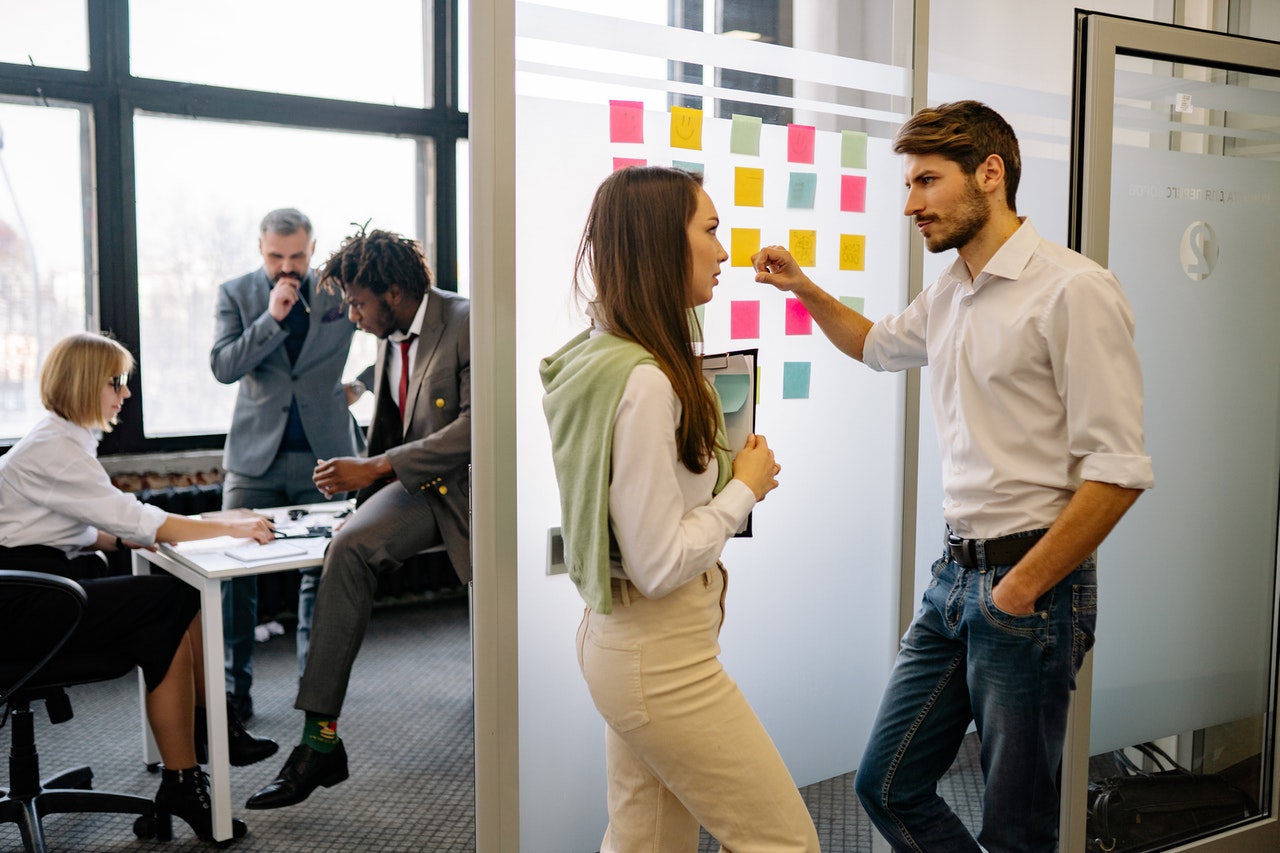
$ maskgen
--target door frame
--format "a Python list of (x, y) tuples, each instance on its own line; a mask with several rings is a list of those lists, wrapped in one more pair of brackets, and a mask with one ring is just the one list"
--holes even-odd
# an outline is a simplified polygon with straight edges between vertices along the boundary
[[(1110, 214), (1115, 66), (1118, 54), (1280, 77), (1280, 44), (1275, 42), (1077, 10), (1073, 96), (1069, 246), (1106, 267), (1109, 259)], [(1085, 850), (1092, 669), (1090, 659), (1080, 673), (1063, 760), (1063, 800), (1060, 850), (1068, 853)], [(1175, 848), (1179, 851), (1203, 851), (1207, 853), (1264, 853), (1280, 849), (1280, 755), (1280, 716), (1277, 712), (1277, 650), (1273, 645), (1270, 664), (1271, 680), (1268, 702), (1271, 727), (1266, 736), (1271, 750), (1269, 816), (1211, 837)], [(1273, 601), (1273, 636), (1280, 632), (1280, 601)]]

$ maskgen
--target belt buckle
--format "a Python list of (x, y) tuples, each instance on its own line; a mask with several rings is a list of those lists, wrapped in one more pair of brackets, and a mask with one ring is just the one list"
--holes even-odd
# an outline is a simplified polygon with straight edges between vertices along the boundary
[(954, 560), (964, 566), (968, 567), (977, 566), (976, 540), (962, 538), (953, 533), (949, 532), (947, 537), (948, 547)]

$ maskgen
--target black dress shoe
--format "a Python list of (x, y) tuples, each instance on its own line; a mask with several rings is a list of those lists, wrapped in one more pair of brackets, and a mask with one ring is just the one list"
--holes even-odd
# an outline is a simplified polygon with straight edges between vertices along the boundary
[[(227, 720), (229, 763), (233, 766), (246, 766), (268, 758), (278, 752), (278, 745), (273, 739), (256, 737), (244, 727), (228, 697)], [(198, 762), (203, 764), (208, 762), (206, 713), (204, 708), (196, 707), (194, 732), (196, 756)]]
[(246, 804), (247, 809), (269, 809), (293, 805), (304, 800), (318, 787), (331, 787), (349, 778), (347, 757), (343, 743), (339, 741), (335, 749), (328, 753), (321, 753), (304, 744), (295, 747), (275, 780), (249, 798)]

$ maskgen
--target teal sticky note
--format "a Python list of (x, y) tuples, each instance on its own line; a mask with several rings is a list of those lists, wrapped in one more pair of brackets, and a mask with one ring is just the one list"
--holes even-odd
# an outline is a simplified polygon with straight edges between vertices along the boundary
[(731, 414), (740, 411), (747, 400), (750, 388), (749, 374), (735, 374), (717, 373), (714, 377), (714, 386), (721, 399), (722, 411), (726, 414)]
[(758, 156), (762, 121), (760, 117), (733, 114), (732, 118), (730, 148), (731, 153)]
[(842, 131), (841, 154), (841, 167), (846, 168), (866, 169), (867, 155), (867, 134), (863, 132), (851, 131)]
[(672, 162), (673, 168), (679, 169), (691, 173), (704, 174), (704, 164), (690, 161), (674, 160)]
[(790, 172), (787, 202), (787, 207), (791, 209), (813, 209), (816, 195), (817, 173)]
[(783, 362), (783, 399), (808, 399), (810, 386), (811, 362)]
[(839, 301), (860, 314), (865, 314), (864, 307), (864, 297), (840, 296)]

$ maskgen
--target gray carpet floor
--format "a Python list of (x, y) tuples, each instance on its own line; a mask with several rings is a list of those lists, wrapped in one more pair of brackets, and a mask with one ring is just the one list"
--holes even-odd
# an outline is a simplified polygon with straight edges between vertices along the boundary
[[(301, 713), (292, 708), (297, 669), (291, 632), (256, 646), (253, 732), (277, 739), (282, 752), (254, 766), (232, 769), (232, 796), (237, 816), (249, 824), (249, 835), (229, 847), (239, 853), (337, 853), (409, 851), (416, 853), (468, 853), (475, 850), (473, 710), (467, 598), (455, 594), (440, 599), (379, 606), (354, 670), (345, 712), (338, 729), (350, 754), (351, 779), (331, 789), (320, 789), (298, 807), (259, 812), (246, 811), (239, 805), (275, 775), (301, 731)], [(34, 714), (44, 776), (90, 761), (95, 773), (95, 787), (152, 797), (160, 781), (141, 764), (137, 681), (127, 678), (72, 689), (76, 718), (53, 728), (40, 708)], [(132, 833), (132, 817), (105, 815), (52, 815), (44, 823), (50, 850), (95, 853), (130, 851), (173, 853), (211, 849), (175, 818), (172, 842), (139, 841)], [(870, 853), (872, 830), (853, 793), (851, 773), (801, 789), (816, 823), (823, 850), (832, 853)], [(980, 814), (981, 781), (975, 740), (971, 736), (939, 790), (973, 829)], [(16, 825), (0, 825), (0, 852), (22, 850)], [(699, 853), (714, 853), (719, 845), (704, 832)], [(8, 765), (0, 767), (0, 788), (7, 786)], [(9, 735), (7, 727), (0, 732), (6, 754)]]

